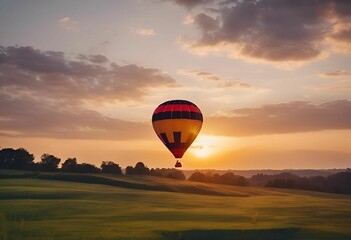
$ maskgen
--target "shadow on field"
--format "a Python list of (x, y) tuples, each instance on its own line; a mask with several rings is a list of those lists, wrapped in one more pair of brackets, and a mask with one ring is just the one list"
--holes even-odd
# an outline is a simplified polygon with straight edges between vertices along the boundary
[(162, 239), (167, 240), (214, 240), (212, 239), (221, 240), (331, 240), (329, 239), (338, 240), (349, 240), (351, 236), (350, 234), (345, 234), (330, 232), (316, 232), (305, 230), (298, 228), (274, 228), (272, 229), (256, 229), (234, 230), (197, 230), (175, 231), (165, 231), (161, 232)]

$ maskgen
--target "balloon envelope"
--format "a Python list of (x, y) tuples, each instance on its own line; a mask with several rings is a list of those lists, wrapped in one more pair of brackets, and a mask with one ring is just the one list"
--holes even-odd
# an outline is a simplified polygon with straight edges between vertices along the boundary
[(183, 100), (170, 100), (172, 101), (167, 101), (159, 105), (155, 110), (152, 117), (152, 121), (153, 127), (157, 135), (167, 148), (171, 151), (175, 158), (181, 158), (190, 146), (197, 136), (202, 127), (203, 119), (202, 114), (200, 110), (196, 105), (189, 101)]

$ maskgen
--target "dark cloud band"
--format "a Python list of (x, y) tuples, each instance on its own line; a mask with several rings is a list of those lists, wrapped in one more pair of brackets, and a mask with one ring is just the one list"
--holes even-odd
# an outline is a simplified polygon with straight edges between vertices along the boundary
[(169, 76), (164, 74), (159, 69), (145, 68), (134, 64), (121, 66), (109, 61), (105, 56), (99, 55), (95, 55), (89, 56), (79, 55), (77, 60), (73, 60), (68, 58), (61, 52), (48, 51), (44, 52), (30, 47), (0, 47), (0, 70), (2, 73), (0, 76), (0, 85), (1, 89), (10, 89), (51, 98), (58, 98), (72, 102), (93, 99), (98, 102), (120, 100), (137, 100), (148, 94), (148, 89), (152, 88), (171, 87), (175, 87), (175, 80)]
[(351, 129), (351, 101), (347, 100), (339, 100), (318, 105), (314, 105), (307, 102), (301, 101), (262, 106), (258, 108), (247, 108), (237, 109), (232, 112), (233, 116), (223, 117), (211, 117), (207, 119), (208, 131), (209, 134), (215, 134), (233, 136), (244, 136), (265, 135), (285, 133), (305, 132), (312, 131)]
[(121, 66), (109, 61), (104, 55), (78, 55), (76, 59), (69, 59), (63, 52), (43, 51), (29, 47), (0, 47), (0, 135), (16, 137), (32, 137), (98, 139), (117, 139), (144, 138), (153, 132), (144, 123), (127, 121), (106, 116), (96, 111), (87, 109), (85, 103), (90, 102), (97, 104), (107, 102), (130, 100), (138, 102), (143, 96), (147, 96), (150, 88), (175, 87), (175, 80), (164, 74), (159, 69), (146, 68), (136, 65), (129, 65)]
[[(341, 48), (337, 45), (343, 45), (343, 51), (351, 52), (351, 46), (351, 1), (337, 0), (293, 0), (251, 0), (239, 1), (233, 0), (231, 1), (212, 1), (212, 11), (208, 12), (208, 6), (203, 5), (203, 12), (198, 14), (194, 19), (194, 24), (200, 31), (201, 36), (195, 40), (189, 40), (182, 43), (190, 50), (200, 49), (207, 51), (222, 49), (231, 56), (255, 59), (274, 62), (297, 61), (305, 61), (319, 57), (325, 51), (330, 51), (323, 47), (328, 44), (331, 48)], [(196, 1), (196, 5), (201, 6), (201, 1)], [(175, 1), (182, 6), (181, 2)]]

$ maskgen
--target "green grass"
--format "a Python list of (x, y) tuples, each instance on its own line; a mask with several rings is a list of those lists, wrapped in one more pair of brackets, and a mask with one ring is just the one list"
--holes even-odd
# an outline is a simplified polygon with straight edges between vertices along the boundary
[[(28, 173), (17, 173), (0, 171), (0, 232), (0, 239), (139, 239), (251, 239), (281, 239), (285, 240), (298, 239), (351, 239), (351, 196), (292, 190), (284, 190), (248, 187), (237, 187), (179, 181), (154, 177), (62, 174), (44, 174), (28, 175)], [(98, 177), (101, 184), (90, 183)], [(66, 181), (50, 180), (44, 178), (65, 180)], [(80, 180), (85, 183), (76, 182)]]

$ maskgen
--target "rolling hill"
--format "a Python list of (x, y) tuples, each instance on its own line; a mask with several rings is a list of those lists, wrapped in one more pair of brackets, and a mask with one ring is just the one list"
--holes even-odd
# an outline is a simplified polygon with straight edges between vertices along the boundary
[(147, 176), (118, 176), (95, 174), (29, 173), (28, 172), (0, 171), (0, 239), (240, 239), (344, 239), (351, 239), (351, 196), (304, 191), (272, 189), (252, 187), (240, 187), (198, 183)]

